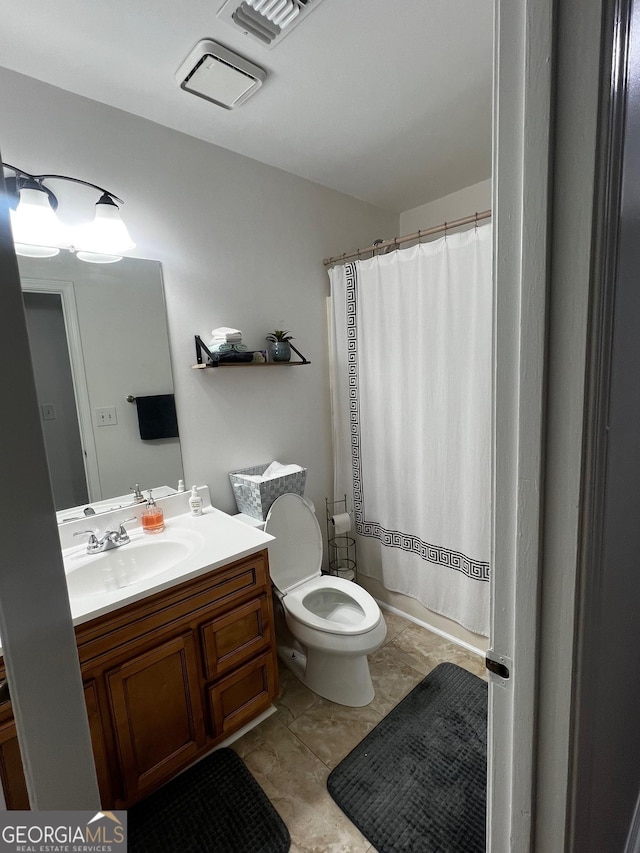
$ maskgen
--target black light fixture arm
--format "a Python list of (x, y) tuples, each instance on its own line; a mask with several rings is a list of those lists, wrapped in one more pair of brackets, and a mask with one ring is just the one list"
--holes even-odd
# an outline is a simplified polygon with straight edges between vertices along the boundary
[(97, 190), (107, 197), (104, 201), (117, 202), (122, 205), (124, 201), (108, 190), (93, 183), (68, 176), (53, 174), (41, 174), (37, 175), (31, 174), (8, 163), (4, 162), (2, 165), (15, 173), (16, 190), (16, 194), (31, 181), (35, 181), (39, 188), (44, 190), (48, 195), (55, 210), (57, 206), (57, 200), (55, 196), (49, 188), (42, 186), (42, 181), (47, 180), (63, 180), (83, 185)]

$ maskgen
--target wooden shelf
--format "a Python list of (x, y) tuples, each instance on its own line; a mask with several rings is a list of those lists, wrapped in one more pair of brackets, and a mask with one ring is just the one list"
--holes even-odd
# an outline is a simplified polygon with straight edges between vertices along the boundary
[[(259, 367), (283, 367), (307, 365), (311, 363), (301, 352), (291, 345), (291, 349), (299, 356), (300, 361), (278, 362), (219, 362), (213, 361), (213, 356), (208, 348), (203, 342), (199, 335), (195, 335), (195, 342), (197, 364), (191, 365), (192, 369), (220, 368)], [(204, 354), (208, 357), (210, 361), (204, 362)]]
[(195, 364), (191, 365), (192, 369), (201, 369), (212, 368), (216, 369), (223, 368), (250, 368), (279, 367), (302, 366), (311, 364), (311, 361), (291, 361), (289, 362), (273, 362), (223, 363), (217, 364), (209, 363)]

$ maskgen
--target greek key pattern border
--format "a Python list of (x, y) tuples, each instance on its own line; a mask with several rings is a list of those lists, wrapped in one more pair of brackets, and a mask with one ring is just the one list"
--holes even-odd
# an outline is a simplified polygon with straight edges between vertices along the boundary
[(462, 573), (471, 579), (485, 582), (489, 581), (490, 571), (489, 563), (475, 560), (462, 553), (428, 543), (413, 535), (394, 530), (388, 530), (378, 523), (365, 520), (365, 508), (361, 454), (357, 318), (357, 267), (354, 262), (345, 263), (346, 285), (346, 322), (349, 416), (353, 487), (354, 513), (356, 525), (356, 532), (360, 535), (378, 539), (387, 547), (398, 548), (415, 554), (424, 560)]

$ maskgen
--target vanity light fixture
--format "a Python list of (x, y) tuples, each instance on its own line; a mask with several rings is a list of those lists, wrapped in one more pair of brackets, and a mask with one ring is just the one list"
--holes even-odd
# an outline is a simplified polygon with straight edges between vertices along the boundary
[[(33, 175), (5, 162), (2, 167), (12, 172), (12, 176), (5, 177), (16, 254), (33, 257), (53, 257), (59, 253), (60, 248), (66, 248), (76, 252), (78, 259), (95, 263), (111, 263), (121, 260), (123, 253), (135, 247), (126, 227), (120, 216), (118, 204), (124, 203), (115, 194), (90, 182), (67, 176), (54, 174)], [(101, 193), (95, 207), (94, 220), (73, 230), (65, 228), (56, 215), (59, 200), (44, 181), (68, 181), (89, 187)]]

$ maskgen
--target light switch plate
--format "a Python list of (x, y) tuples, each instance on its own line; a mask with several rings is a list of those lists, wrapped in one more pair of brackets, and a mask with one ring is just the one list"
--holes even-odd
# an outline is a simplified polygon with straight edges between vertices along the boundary
[(108, 426), (117, 424), (117, 415), (115, 406), (109, 407), (99, 407), (95, 409), (95, 414), (96, 426)]

